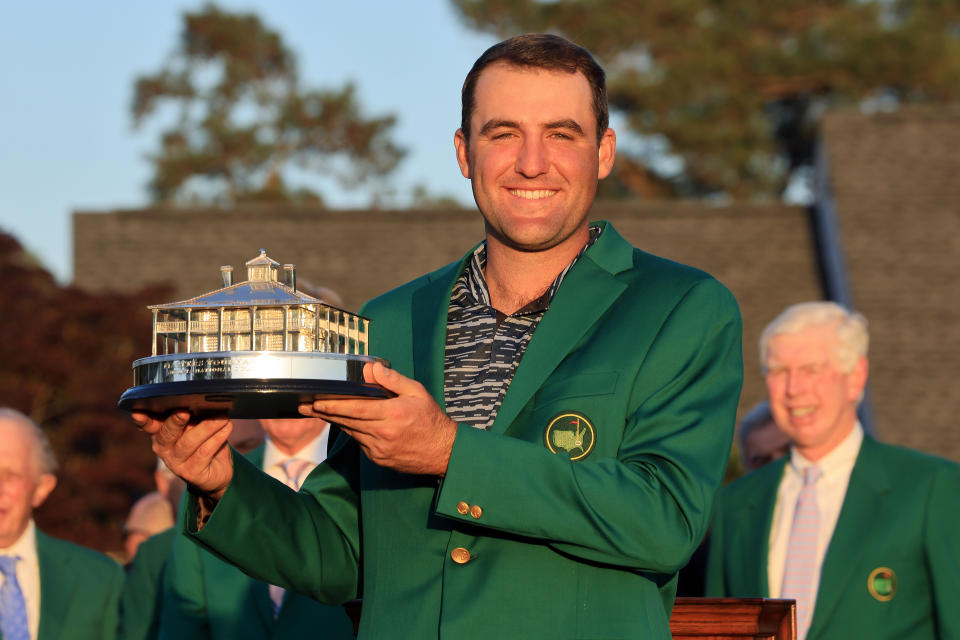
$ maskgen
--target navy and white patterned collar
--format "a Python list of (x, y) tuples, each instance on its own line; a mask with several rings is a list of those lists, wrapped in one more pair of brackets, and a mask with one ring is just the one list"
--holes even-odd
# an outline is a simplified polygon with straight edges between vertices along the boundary
[[(484, 274), (487, 259), (486, 242), (483, 242), (475, 249), (467, 266), (460, 278), (458, 284), (464, 284), (471, 302), (488, 307), (492, 306), (489, 291)], [(512, 315), (522, 315), (541, 312), (546, 310), (556, 293), (565, 276), (573, 266), (596, 241), (603, 231), (603, 227), (597, 225), (589, 227), (589, 239), (569, 264), (563, 269), (543, 295), (525, 305)]]

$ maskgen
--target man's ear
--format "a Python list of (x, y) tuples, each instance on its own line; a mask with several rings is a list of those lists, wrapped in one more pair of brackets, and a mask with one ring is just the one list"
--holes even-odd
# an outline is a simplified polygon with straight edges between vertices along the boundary
[(57, 483), (57, 479), (55, 475), (46, 473), (40, 475), (37, 483), (34, 489), (32, 499), (32, 507), (35, 509), (40, 507), (55, 487)]
[(468, 154), (467, 141), (461, 129), (459, 129), (455, 132), (454, 141), (457, 159), (462, 174), (466, 179), (471, 179), (471, 173)]
[(611, 172), (614, 164), (616, 145), (616, 136), (613, 128), (608, 128), (601, 138), (598, 153), (599, 162), (598, 169), (598, 179), (605, 179)]
[(857, 400), (862, 396), (867, 382), (869, 366), (867, 357), (859, 357), (853, 368), (848, 375), (849, 394), (852, 400)]

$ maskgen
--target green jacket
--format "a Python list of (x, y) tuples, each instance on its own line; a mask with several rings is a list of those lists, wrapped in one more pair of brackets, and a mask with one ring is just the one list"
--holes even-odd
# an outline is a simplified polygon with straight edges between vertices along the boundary
[[(160, 640), (250, 640), (300, 638), (315, 638), (319, 640), (346, 640), (354, 638), (353, 626), (343, 607), (326, 605), (294, 592), (287, 592), (275, 619), (268, 583), (253, 579), (237, 568), (203, 550), (186, 537), (179, 535), (174, 540), (166, 574), (159, 632)], [(247, 455), (259, 476), (292, 496), (290, 489), (259, 471), (263, 461), (264, 449), (263, 445)], [(260, 549), (249, 548), (249, 552), (254, 558), (259, 555)], [(283, 527), (282, 520), (277, 520), (278, 527)]]
[(120, 626), (119, 639), (124, 640), (155, 640), (158, 636), (158, 631), (163, 592), (162, 587), (167, 560), (172, 548), (174, 537), (180, 535), (178, 528), (173, 527), (152, 536), (140, 544), (128, 571), (120, 602)]
[(117, 633), (119, 600), (124, 579), (123, 571), (119, 564), (100, 553), (75, 544), (48, 536), (38, 530), (36, 535), (40, 580), (40, 617), (38, 640), (109, 640), (115, 638)]
[[(865, 437), (851, 474), (849, 485), (835, 530), (824, 559), (814, 613), (808, 635), (809, 640), (852, 638), (898, 639), (960, 638), (960, 537), (960, 465)], [(788, 459), (771, 463), (732, 484), (721, 493), (712, 529), (707, 578), (707, 595), (719, 597), (769, 597), (767, 574), (768, 544), (777, 492)]]
[[(333, 603), (363, 595), (360, 637), (377, 639), (568, 638), (668, 638), (676, 574), (703, 537), (727, 459), (742, 376), (740, 317), (732, 295), (708, 274), (635, 250), (608, 224), (599, 239), (570, 270), (527, 347), (490, 432), (460, 425), (445, 478), (405, 475), (372, 464), (349, 438), (340, 438), (332, 456), (308, 478), (300, 495), (287, 495), (266, 483), (236, 456), (234, 480), (197, 538), (253, 572)], [(370, 352), (389, 359), (395, 369), (422, 382), (442, 407), (446, 315), (453, 283), (470, 256), (461, 260), (369, 302), (363, 312), (374, 320)], [(261, 524), (279, 518), (292, 525), (278, 535)], [(248, 552), (255, 543), (260, 553), (254, 560)]]

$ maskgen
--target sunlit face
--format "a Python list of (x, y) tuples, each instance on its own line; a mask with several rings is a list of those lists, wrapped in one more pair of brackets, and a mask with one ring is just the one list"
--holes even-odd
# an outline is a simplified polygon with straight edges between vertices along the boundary
[(807, 328), (795, 333), (775, 335), (769, 341), (765, 377), (772, 414), (779, 428), (787, 434), (799, 452), (812, 461), (816, 461), (837, 446), (850, 432), (856, 421), (856, 406), (867, 379), (867, 360), (861, 357), (850, 372), (841, 372), (836, 359), (837, 341), (834, 325), (826, 324)]
[(33, 448), (34, 442), (26, 426), (14, 420), (0, 418), (0, 548), (7, 548), (16, 542), (25, 530), (32, 516), (33, 510), (41, 505), (57, 482), (53, 475), (40, 473)]
[(616, 139), (611, 128), (605, 131), (598, 146), (590, 85), (583, 74), (511, 66), (505, 63), (494, 63), (481, 72), (475, 90), (475, 107), (470, 121), (471, 137), (468, 145), (461, 130), (455, 136), (457, 157), (463, 175), (471, 180), (475, 200), (485, 220), (489, 242), (496, 242), (522, 251), (542, 251), (567, 243), (581, 246), (588, 237), (587, 222), (599, 179), (606, 177), (612, 169)]

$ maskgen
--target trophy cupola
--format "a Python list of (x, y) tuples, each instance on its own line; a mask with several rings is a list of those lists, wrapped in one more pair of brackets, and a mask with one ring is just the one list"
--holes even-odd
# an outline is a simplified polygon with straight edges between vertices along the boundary
[(278, 281), (278, 271), (281, 264), (266, 255), (265, 249), (261, 248), (258, 256), (246, 262), (247, 272), (247, 278), (249, 282), (265, 282)]

